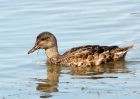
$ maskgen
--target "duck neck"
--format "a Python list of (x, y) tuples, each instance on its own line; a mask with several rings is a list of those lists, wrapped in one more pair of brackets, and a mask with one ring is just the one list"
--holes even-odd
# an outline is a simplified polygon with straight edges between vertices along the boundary
[(59, 54), (57, 46), (53, 46), (55, 47), (52, 47), (48, 49), (45, 50), (47, 58), (50, 58), (48, 59), (55, 57), (57, 57)]

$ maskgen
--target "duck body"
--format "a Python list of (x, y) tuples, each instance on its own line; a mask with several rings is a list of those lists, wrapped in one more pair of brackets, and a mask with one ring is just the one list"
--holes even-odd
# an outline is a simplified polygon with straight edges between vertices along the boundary
[(47, 57), (47, 62), (50, 64), (60, 65), (69, 66), (78, 66), (82, 67), (93, 66), (102, 64), (109, 63), (117, 61), (124, 60), (127, 53), (129, 49), (133, 47), (133, 45), (128, 46), (123, 48), (121, 48), (117, 46), (107, 46), (93, 45), (89, 45), (77, 47), (71, 49), (67, 51), (62, 55), (61, 56), (58, 52), (57, 43), (55, 36), (52, 33), (48, 32), (44, 32), (39, 35), (38, 36), (36, 40), (35, 46), (28, 52), (29, 54), (33, 52), (38, 49), (45, 49)]
[(71, 66), (79, 66), (83, 67), (99, 65), (101, 64), (114, 62), (116, 61), (120, 61), (125, 59), (125, 56), (128, 51), (132, 46), (129, 46), (124, 48), (120, 48), (117, 46), (108, 46), (92, 45), (85, 45), (87, 46), (82, 46), (73, 48), (68, 51), (67, 51), (62, 55), (56, 56), (58, 57), (53, 57), (48, 60), (49, 63), (60, 65)]

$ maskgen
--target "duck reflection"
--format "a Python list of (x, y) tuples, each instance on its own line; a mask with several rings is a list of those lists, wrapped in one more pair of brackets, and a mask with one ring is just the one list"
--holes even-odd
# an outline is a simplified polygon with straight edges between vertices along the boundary
[[(71, 77), (76, 77), (77, 79), (77, 76), (82, 77), (86, 77), (83, 79), (93, 79), (110, 78), (116, 78), (118, 77), (105, 76), (107, 77), (102, 76), (102, 74), (107, 73), (107, 74), (110, 73), (129, 73), (129, 70), (127, 69), (126, 62), (124, 61), (118, 61), (118, 62), (102, 65), (98, 66), (86, 67), (65, 67), (53, 65), (48, 64), (47, 67), (47, 80), (45, 81), (41, 81), (43, 82), (38, 83), (37, 90), (41, 92), (51, 93), (54, 92), (58, 92), (58, 85), (60, 74), (61, 72), (62, 76), (64, 74), (69, 74), (73, 76)], [(69, 70), (68, 71), (68, 72), (65, 71)]]
[(51, 92), (49, 93), (54, 92), (58, 92), (58, 88), (57, 90), (59, 80), (60, 70), (61, 67), (60, 66), (52, 65), (48, 64), (47, 69), (47, 80), (45, 81), (41, 81), (43, 82), (38, 83), (37, 90), (41, 91), (42, 92)]
[(105, 64), (97, 66), (83, 68), (81, 67), (73, 67), (71, 68), (71, 72), (68, 72), (72, 75), (82, 75), (80, 76), (84, 75), (82, 76), (95, 75), (100, 75), (104, 73), (129, 73), (129, 70), (127, 69), (126, 62), (124, 61), (118, 61), (113, 63), (107, 64)]

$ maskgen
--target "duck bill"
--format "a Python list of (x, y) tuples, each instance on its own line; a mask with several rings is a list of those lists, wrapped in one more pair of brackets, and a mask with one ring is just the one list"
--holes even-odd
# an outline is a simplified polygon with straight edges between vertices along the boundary
[(38, 49), (35, 45), (31, 50), (28, 51), (28, 54), (30, 54), (37, 50)]

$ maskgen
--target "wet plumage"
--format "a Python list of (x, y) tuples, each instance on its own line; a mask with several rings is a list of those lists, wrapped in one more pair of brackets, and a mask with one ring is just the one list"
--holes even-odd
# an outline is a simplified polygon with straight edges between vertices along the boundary
[(33, 52), (38, 49), (45, 49), (47, 57), (47, 59), (48, 63), (53, 64), (69, 66), (79, 66), (83, 67), (90, 66), (100, 65), (101, 64), (113, 62), (123, 60), (125, 59), (125, 56), (129, 49), (133, 47), (133, 45), (127, 47), (121, 48), (120, 48), (117, 46), (107, 46), (93, 45), (89, 45), (77, 47), (71, 49), (67, 51), (62, 55), (59, 54), (57, 46), (57, 41), (55, 37), (52, 33), (48, 32), (44, 32), (40, 34), (39, 34), (36, 40), (35, 46), (28, 52), (29, 54)]

